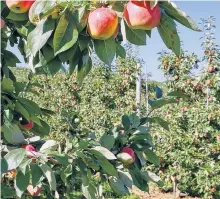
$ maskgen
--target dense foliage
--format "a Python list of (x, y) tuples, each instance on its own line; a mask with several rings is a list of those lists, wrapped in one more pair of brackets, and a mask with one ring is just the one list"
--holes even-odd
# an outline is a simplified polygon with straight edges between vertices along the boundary
[[(204, 57), (199, 58), (194, 54), (184, 53), (184, 58), (180, 60), (173, 54), (166, 54), (162, 53), (160, 58), (161, 62), (160, 67), (168, 78), (167, 85), (168, 89), (177, 89), (189, 96), (187, 100), (180, 100), (178, 106), (170, 106), (164, 107), (159, 114), (168, 120), (171, 130), (168, 134), (162, 130), (160, 132), (156, 127), (154, 135), (157, 150), (157, 154), (161, 157), (161, 165), (159, 171), (163, 179), (166, 183), (165, 188), (169, 190), (173, 188), (173, 184), (171, 178), (175, 176), (178, 187), (182, 192), (186, 192), (192, 195), (199, 196), (206, 198), (219, 198), (220, 194), (220, 164), (219, 160), (220, 154), (220, 142), (219, 138), (220, 126), (220, 114), (219, 110), (220, 96), (219, 92), (220, 90), (220, 55), (219, 46), (213, 42), (215, 41), (213, 31), (214, 27), (214, 17), (203, 21), (205, 31), (204, 36), (204, 42), (202, 42), (202, 47), (204, 51)], [(198, 71), (195, 61), (200, 65), (203, 65), (201, 72)], [(211, 71), (210, 68), (215, 67)]]

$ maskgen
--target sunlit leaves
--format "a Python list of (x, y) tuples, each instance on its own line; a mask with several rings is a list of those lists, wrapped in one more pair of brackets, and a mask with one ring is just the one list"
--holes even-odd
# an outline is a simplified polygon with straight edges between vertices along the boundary
[(67, 50), (73, 46), (76, 42), (78, 38), (78, 33), (76, 24), (75, 24), (73, 16), (69, 13), (68, 12), (61, 16), (61, 17), (57, 26), (55, 32), (53, 40), (53, 44), (54, 50), (55, 55)]
[(158, 28), (158, 31), (161, 37), (164, 42), (165, 45), (170, 49), (178, 56), (180, 55), (180, 39), (177, 32), (176, 25), (173, 19), (169, 17), (169, 16), (162, 12), (161, 19), (159, 24), (157, 28)]
[(112, 65), (111, 64), (115, 56), (116, 50), (116, 45), (115, 41), (113, 37), (110, 38), (106, 40), (94, 40), (94, 45), (95, 51), (97, 55), (100, 59), (102, 61), (108, 65)]
[(45, 45), (52, 33), (55, 27), (55, 21), (49, 18), (47, 19), (48, 18), (41, 20), (37, 25), (34, 30), (33, 30), (29, 33), (27, 38), (28, 46), (28, 47), (33, 55), (35, 56), (38, 51)]
[(174, 2), (166, 1), (160, 1), (159, 3), (161, 8), (163, 8), (167, 14), (175, 20), (182, 24), (183, 25), (191, 29), (196, 31), (200, 31), (199, 27), (196, 24), (187, 14), (178, 8)]

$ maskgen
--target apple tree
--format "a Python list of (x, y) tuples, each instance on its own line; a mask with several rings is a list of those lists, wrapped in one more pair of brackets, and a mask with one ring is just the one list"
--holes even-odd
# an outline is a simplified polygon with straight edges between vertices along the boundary
[[(115, 193), (119, 195), (128, 194), (133, 184), (143, 191), (148, 191), (148, 184), (151, 180), (161, 186), (161, 182), (159, 178), (149, 171), (142, 169), (147, 164), (159, 165), (159, 160), (154, 152), (148, 124), (155, 123), (169, 130), (168, 125), (162, 118), (146, 116), (138, 117), (135, 113), (122, 116), (122, 123), (113, 129), (111, 129), (98, 140), (93, 134), (89, 134), (86, 129), (78, 129), (75, 121), (70, 121), (67, 135), (61, 140), (55, 140), (49, 139), (50, 127), (42, 118), (43, 115), (52, 115), (52, 111), (41, 107), (32, 100), (25, 98), (28, 91), (38, 96), (38, 92), (34, 88), (41, 87), (40, 84), (31, 83), (31, 79), (34, 75), (43, 74), (53, 77), (65, 63), (69, 66), (68, 74), (69, 78), (75, 72), (79, 87), (92, 68), (92, 53), (96, 54), (101, 61), (110, 66), (115, 57), (126, 57), (126, 52), (121, 43), (126, 40), (134, 45), (146, 45), (146, 39), (151, 36), (151, 30), (156, 27), (166, 46), (174, 52), (177, 56), (181, 56), (180, 41), (176, 27), (176, 22), (196, 31), (200, 31), (195, 23), (173, 3), (166, 1), (76, 1), (35, 1), (7, 0), (1, 2), (1, 93), (2, 97), (1, 112), (2, 157), (1, 162), (2, 196), (19, 198), (39, 195), (44, 198), (58, 198), (62, 196), (66, 198), (72, 198), (71, 194), (74, 189), (75, 173), (80, 173), (81, 187), (84, 197), (94, 199), (103, 198), (101, 184), (94, 181), (94, 175), (100, 175), (100, 182), (107, 182)], [(17, 81), (15, 76), (10, 69), (20, 62), (16, 55), (7, 48), (8, 43), (12, 46), (17, 46), (30, 70), (27, 84)], [(153, 110), (167, 104), (176, 102), (176, 96), (183, 96), (177, 92), (173, 92), (164, 98), (160, 93), (156, 93), (156, 99), (149, 102)]]

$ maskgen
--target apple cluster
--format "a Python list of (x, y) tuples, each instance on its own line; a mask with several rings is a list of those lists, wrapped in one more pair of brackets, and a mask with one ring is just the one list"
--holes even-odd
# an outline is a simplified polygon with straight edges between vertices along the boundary
[[(150, 30), (157, 26), (159, 24), (161, 16), (160, 9), (157, 4), (152, 7), (150, 1), (137, 1), (131, 0), (125, 5), (123, 16), (127, 24), (131, 29)], [(106, 7), (102, 7), (100, 8), (96, 8), (89, 13), (88, 20), (88, 32), (90, 36), (94, 39), (105, 40), (113, 36), (116, 38), (118, 31), (118, 25), (119, 21), (117, 13), (113, 9)], [(12, 0), (6, 0), (6, 4), (11, 11), (17, 13), (24, 13), (29, 11), (29, 16), (32, 10), (30, 9), (35, 0), (28, 1), (18, 0), (10, 1)], [(1, 26), (3, 26), (4, 22), (1, 22)], [(29, 19), (31, 20), (33, 24), (33, 20)]]

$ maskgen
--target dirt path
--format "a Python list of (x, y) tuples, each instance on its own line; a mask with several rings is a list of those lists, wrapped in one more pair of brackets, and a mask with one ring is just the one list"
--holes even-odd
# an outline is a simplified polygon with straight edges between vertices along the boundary
[[(150, 194), (149, 194), (138, 189), (134, 187), (132, 190), (132, 192), (136, 195), (141, 199), (174, 199), (174, 194), (172, 193), (162, 193), (159, 189), (152, 187), (150, 189)], [(187, 199), (201, 199), (199, 198), (195, 198), (187, 196), (183, 197), (180, 198)], [(181, 197), (177, 197), (175, 198), (179, 198)]]

